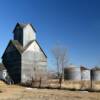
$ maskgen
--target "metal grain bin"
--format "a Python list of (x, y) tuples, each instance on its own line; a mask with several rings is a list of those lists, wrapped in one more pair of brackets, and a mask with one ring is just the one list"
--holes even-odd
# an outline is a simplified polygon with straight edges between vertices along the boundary
[(100, 68), (94, 68), (91, 70), (91, 74), (92, 80), (96, 81), (100, 81)]
[(87, 81), (91, 79), (90, 70), (84, 67), (81, 67), (81, 80), (83, 80)]
[(81, 71), (79, 67), (71, 67), (69, 68), (65, 68), (64, 71), (64, 79), (67, 80), (77, 80), (75, 81), (80, 80), (81, 80)]
[(65, 68), (75, 68), (78, 67), (73, 64), (70, 64)]

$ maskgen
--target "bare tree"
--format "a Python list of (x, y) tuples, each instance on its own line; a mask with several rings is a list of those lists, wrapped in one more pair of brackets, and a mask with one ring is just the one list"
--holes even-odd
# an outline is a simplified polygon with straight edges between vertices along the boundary
[(55, 61), (57, 68), (57, 72), (59, 78), (60, 72), (60, 63), (59, 62), (60, 58), (60, 54), (59, 56), (60, 52), (58, 46), (54, 46), (56, 47), (53, 47), (52, 51)]
[(63, 77), (64, 79), (64, 67), (67, 65), (68, 61), (68, 57), (67, 50), (65, 46), (57, 45), (55, 45), (52, 50), (53, 55), (56, 63), (57, 69), (58, 77), (60, 80), (60, 84), (62, 80)]
[(64, 47), (63, 46), (60, 54), (61, 55), (60, 58), (61, 68), (62, 74), (62, 78), (64, 78), (64, 67), (66, 67), (68, 62), (68, 58), (67, 49)]

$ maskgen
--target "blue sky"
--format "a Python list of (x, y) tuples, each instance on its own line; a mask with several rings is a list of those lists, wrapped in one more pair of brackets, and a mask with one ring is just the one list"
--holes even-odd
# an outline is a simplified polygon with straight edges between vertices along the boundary
[(0, 0), (0, 57), (1, 57), (9, 41), (9, 40), (13, 38), (13, 36), (12, 32), (17, 22), (24, 23), (32, 23), (35, 28), (36, 28), (37, 32), (37, 39), (42, 47), (46, 53), (48, 57), (48, 62), (49, 68), (53, 68), (54, 64), (52, 56), (51, 49), (56, 43), (59, 43), (66, 46), (68, 48), (69, 62), (79, 66), (79, 65), (83, 65), (89, 67), (96, 65), (100, 65), (100, 1), (98, 0)]

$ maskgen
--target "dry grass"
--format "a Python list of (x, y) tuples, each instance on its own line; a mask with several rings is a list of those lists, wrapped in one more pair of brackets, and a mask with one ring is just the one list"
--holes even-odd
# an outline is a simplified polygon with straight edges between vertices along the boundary
[(90, 89), (91, 85), (90, 81), (64, 81), (62, 85), (63, 88), (76, 89), (77, 90), (82, 89), (80, 90)]
[(46, 89), (33, 89), (17, 86), (9, 86), (11, 87), (6, 87), (5, 91), (2, 91), (4, 92), (0, 94), (0, 100), (100, 100), (99, 97), (100, 99), (99, 93), (95, 93), (81, 92), (77, 91), (79, 92), (73, 91), (75, 92), (64, 90), (59, 90), (53, 89), (55, 90), (48, 89), (50, 90)]
[[(69, 89), (77, 89), (75, 90), (84, 89), (89, 89), (90, 87), (90, 82), (88, 81), (63, 81), (62, 84), (62, 88)], [(59, 87), (59, 80), (49, 80), (48, 83), (49, 86), (53, 87), (57, 86), (55, 87)]]
[[(7, 85), (1, 82), (0, 83), (0, 89), (2, 92), (0, 94), (0, 100), (100, 100), (100, 94), (98, 91), (97, 93), (95, 92), (79, 91), (70, 91), (66, 90), (50, 89), (44, 89), (28, 88), (20, 86), (14, 85)], [(77, 86), (77, 84), (81, 83), (79, 82), (75, 82), (75, 86)], [(66, 84), (68, 85), (68, 83), (70, 84), (72, 84), (72, 82), (69, 82)]]
[[(68, 89), (81, 90), (79, 89), (83, 90), (87, 90), (91, 89), (91, 81), (75, 81), (67, 80), (69, 81), (66, 80), (62, 82), (62, 88)], [(51, 87), (59, 87), (59, 80), (55, 79), (51, 80), (48, 81), (48, 86)], [(98, 90), (96, 91), (100, 90), (100, 81), (93, 81), (92, 84), (92, 89), (94, 90)]]

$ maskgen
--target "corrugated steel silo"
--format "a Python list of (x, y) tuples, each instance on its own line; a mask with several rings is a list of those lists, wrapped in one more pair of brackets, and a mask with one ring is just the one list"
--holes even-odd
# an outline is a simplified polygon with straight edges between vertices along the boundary
[(96, 81), (100, 81), (100, 68), (94, 68), (91, 70), (91, 74), (92, 80)]
[(77, 80), (75, 81), (80, 80), (81, 80), (81, 71), (79, 67), (68, 67), (70, 68), (65, 68), (64, 71), (64, 79), (67, 80)]
[(87, 81), (91, 79), (90, 70), (84, 67), (81, 67), (81, 80), (83, 80)]

